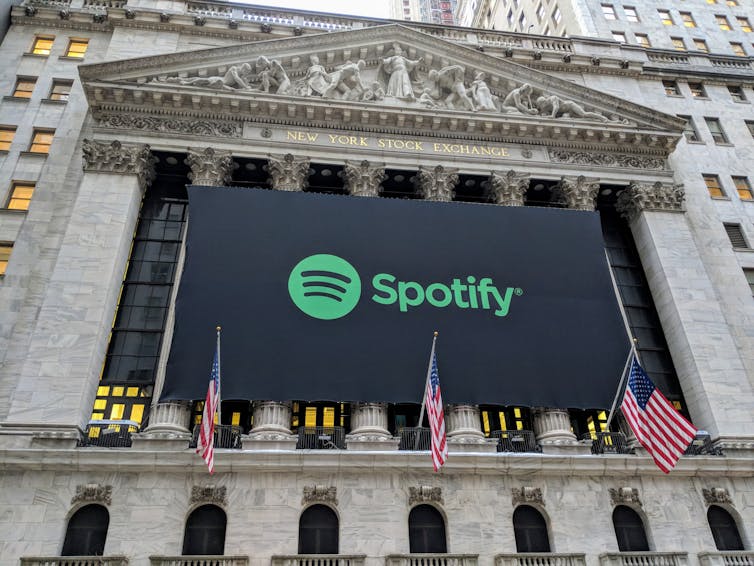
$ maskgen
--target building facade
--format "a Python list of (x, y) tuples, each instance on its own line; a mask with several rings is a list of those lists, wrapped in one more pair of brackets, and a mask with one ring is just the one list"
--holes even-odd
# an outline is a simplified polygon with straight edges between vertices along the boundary
[[(754, 73), (752, 57), (654, 48), (595, 38), (571, 39), (416, 23), (396, 23), (224, 3), (143, 0), (111, 2), (29, 0), (13, 9), (0, 78), (0, 184), (5, 192), (0, 239), (0, 564), (89, 564), (66, 556), (94, 554), (107, 564), (199, 564), (197, 554), (214, 564), (446, 565), (570, 564), (751, 564), (754, 516), (754, 193)], [(618, 421), (605, 428), (608, 409), (451, 404), (446, 407), (450, 454), (446, 467), (433, 474), (417, 405), (386, 404), (374, 399), (251, 399), (224, 403), (213, 476), (192, 449), (202, 401), (159, 402), (171, 341), (188, 214), (186, 184), (343, 194), (353, 198), (405, 198), (599, 211), (606, 252), (645, 367), (664, 393), (703, 430), (673, 473), (664, 476)]]
[(458, 23), (457, 14), (457, 0), (390, 0), (389, 5), (389, 15), (391, 19), (398, 20), (404, 20), (445, 25), (453, 25)]

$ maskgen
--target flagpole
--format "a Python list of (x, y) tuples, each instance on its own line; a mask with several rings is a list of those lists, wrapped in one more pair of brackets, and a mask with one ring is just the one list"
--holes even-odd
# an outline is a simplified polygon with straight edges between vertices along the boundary
[(218, 376), (217, 406), (218, 425), (222, 425), (221, 416), (221, 361), (220, 357), (221, 355), (220, 351), (221, 333), (221, 326), (218, 325), (216, 328), (217, 336), (217, 342), (216, 346), (217, 350)]
[(419, 420), (417, 426), (417, 431), (415, 437), (415, 442), (414, 451), (418, 450), (419, 439), (426, 405), (426, 398), (430, 376), (432, 360), (435, 348), (436, 339), (438, 335), (438, 331), (435, 331), (433, 337), (432, 347), (428, 365), (427, 376), (425, 383), (424, 393), (420, 413)]
[(634, 355), (635, 351), (633, 344), (632, 343), (632, 347), (627, 357), (626, 362), (624, 366), (616, 393), (613, 401), (611, 407), (606, 424), (606, 428), (608, 432), (615, 410), (618, 399), (624, 388), (624, 382), (631, 360)]

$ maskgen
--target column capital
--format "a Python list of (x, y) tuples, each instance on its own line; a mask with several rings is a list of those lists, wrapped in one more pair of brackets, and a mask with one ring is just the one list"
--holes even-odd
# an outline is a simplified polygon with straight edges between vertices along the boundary
[(454, 187), (459, 182), (458, 169), (452, 168), (453, 169), (446, 168), (441, 165), (438, 165), (431, 169), (420, 167), (416, 177), (419, 189), (425, 200), (434, 201), (451, 201), (454, 195)]
[(83, 171), (127, 175), (135, 175), (139, 178), (140, 184), (144, 187), (150, 184), (155, 177), (154, 168), (157, 159), (151, 154), (149, 145), (143, 144), (122, 144), (118, 139), (110, 142), (84, 139), (82, 149), (83, 155)]
[(569, 209), (591, 211), (595, 210), (595, 202), (599, 189), (599, 179), (586, 177), (582, 175), (577, 177), (562, 177), (558, 185), (558, 191), (561, 197)]
[(387, 177), (383, 166), (371, 166), (368, 160), (364, 160), (359, 163), (347, 161), (345, 163), (342, 176), (349, 194), (356, 196), (367, 196), (374, 197), (378, 196), (380, 185)]
[(669, 184), (658, 182), (651, 184), (644, 184), (632, 181), (627, 188), (620, 193), (617, 200), (616, 207), (621, 214), (630, 221), (634, 220), (644, 211), (684, 212), (685, 191), (683, 184)]
[(301, 191), (308, 185), (308, 175), (311, 161), (307, 158), (296, 157), (289, 153), (284, 155), (268, 155), (268, 161), (267, 170), (271, 176), (273, 189), (287, 191)]
[(188, 176), (192, 183), (196, 185), (219, 186), (224, 186), (230, 181), (233, 165), (231, 153), (228, 151), (220, 151), (208, 147), (202, 150), (197, 150), (189, 148), (187, 157), (184, 162), (191, 168)]
[(525, 194), (529, 186), (529, 176), (525, 174), (520, 174), (512, 170), (502, 174), (493, 171), (488, 179), (490, 191), (496, 204), (506, 206), (523, 206), (524, 202)]

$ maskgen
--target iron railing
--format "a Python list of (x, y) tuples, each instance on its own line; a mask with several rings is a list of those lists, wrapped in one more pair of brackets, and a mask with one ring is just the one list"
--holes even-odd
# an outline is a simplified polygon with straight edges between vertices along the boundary
[[(239, 426), (225, 425), (215, 425), (214, 434), (214, 448), (229, 449), (242, 449), (242, 428)], [(201, 426), (198, 424), (194, 426), (192, 437), (189, 446), (191, 448), (196, 448)]]
[(345, 449), (345, 431), (343, 427), (298, 427), (298, 441), (296, 447), (298, 449)]
[(541, 452), (541, 447), (537, 444), (533, 431), (527, 430), (499, 430), (491, 432), (491, 437), (498, 439), (497, 452), (507, 452), (526, 453)]
[(131, 447), (132, 443), (131, 434), (139, 431), (139, 423), (129, 420), (98, 420), (89, 422), (86, 429), (78, 441), (77, 446), (82, 447), (91, 447), (91, 446), (112, 448)]
[(516, 553), (514, 554), (500, 554), (495, 556), (495, 566), (586, 566), (585, 554), (545, 553)]
[(634, 449), (629, 446), (623, 433), (619, 432), (597, 432), (593, 433), (587, 433), (582, 436), (582, 440), (592, 440), (591, 450), (592, 454), (634, 454)]
[(324, 554), (317, 554), (309, 555), (302, 554), (298, 555), (273, 555), (271, 559), (271, 566), (363, 566), (365, 561), (366, 555)]
[(400, 437), (399, 450), (410, 451), (428, 451), (431, 447), (431, 433), (429, 428), (419, 427), (405, 427), (400, 430)]
[(723, 456), (723, 453), (721, 449), (713, 446), (711, 437), (708, 432), (699, 431), (684, 453), (684, 456), (713, 455), (714, 456)]
[(128, 566), (128, 559), (124, 556), (66, 556), (64, 557), (20, 557), (20, 566)]
[(250, 563), (248, 556), (199, 555), (184, 555), (182, 556), (149, 556), (150, 566), (246, 566)]

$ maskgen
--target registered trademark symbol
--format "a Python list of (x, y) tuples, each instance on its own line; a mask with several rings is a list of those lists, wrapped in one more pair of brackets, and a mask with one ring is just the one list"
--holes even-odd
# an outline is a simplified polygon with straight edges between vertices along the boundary
[(523, 290), (520, 288), (516, 288), (515, 287), (514, 292), (517, 296), (521, 296), (523, 294)]

